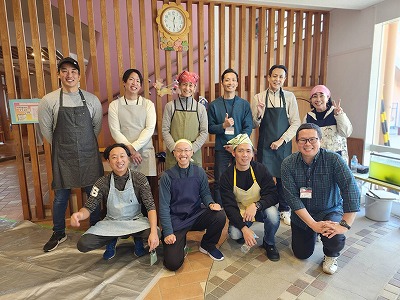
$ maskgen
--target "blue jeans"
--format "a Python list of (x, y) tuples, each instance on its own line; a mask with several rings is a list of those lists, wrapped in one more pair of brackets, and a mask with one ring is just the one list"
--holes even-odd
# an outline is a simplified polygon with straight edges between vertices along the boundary
[[(270, 245), (275, 245), (275, 235), (279, 227), (280, 221), (278, 210), (274, 205), (268, 208), (257, 212), (255, 218), (256, 221), (264, 223), (264, 232), (263, 243)], [(228, 231), (229, 235), (232, 240), (237, 240), (243, 237), (242, 231), (234, 226), (229, 224)], [(252, 226), (253, 222), (246, 222), (246, 224), (249, 228)]]
[[(295, 256), (300, 259), (306, 259), (310, 257), (314, 252), (317, 233), (308, 227), (305, 230), (297, 226), (291, 222), (292, 238), (292, 249)], [(326, 256), (333, 257), (337, 257), (340, 255), (340, 251), (344, 248), (346, 239), (344, 234), (338, 234), (331, 238), (328, 238), (321, 235), (321, 241), (323, 245), (323, 251)], [(339, 222), (342, 218), (342, 214), (336, 212), (332, 212), (325, 216), (322, 220), (330, 220), (335, 222)]]
[[(71, 191), (71, 189), (60, 189), (55, 191), (55, 198), (53, 204), (53, 232), (60, 232), (65, 233), (65, 215)], [(90, 225), (92, 226), (97, 223), (100, 219), (100, 209), (101, 209), (100, 205), (90, 214)], [(91, 189), (92, 191), (92, 186), (88, 186), (84, 188), (84, 189), (89, 199)]]
[(233, 155), (229, 152), (225, 150), (215, 150), (214, 174), (215, 179), (214, 188), (214, 201), (219, 204), (222, 205), (221, 195), (220, 193), (219, 184), (219, 180), (221, 176), (225, 171), (231, 163), (233, 163), (234, 159)]

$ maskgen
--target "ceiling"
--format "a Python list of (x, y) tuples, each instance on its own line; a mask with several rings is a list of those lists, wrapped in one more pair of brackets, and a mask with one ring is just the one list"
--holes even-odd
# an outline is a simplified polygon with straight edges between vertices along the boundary
[[(276, 6), (294, 8), (302, 8), (322, 10), (345, 9), (357, 10), (361, 10), (379, 3), (385, 0), (302, 0), (304, 1), (296, 0), (250, 0), (245, 2), (251, 4), (272, 6)], [(234, 2), (243, 3), (243, 0), (223, 0), (220, 2)]]

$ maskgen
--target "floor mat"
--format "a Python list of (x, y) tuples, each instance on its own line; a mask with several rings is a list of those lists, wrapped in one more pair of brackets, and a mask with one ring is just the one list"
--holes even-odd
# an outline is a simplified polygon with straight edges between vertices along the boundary
[(122, 299), (134, 299), (143, 297), (144, 291), (157, 280), (159, 275), (163, 272), (162, 261), (160, 257), (156, 265), (150, 266), (150, 256), (146, 255), (140, 258), (136, 258), (133, 253), (133, 242), (131, 238), (118, 241), (116, 257), (110, 261), (103, 261), (102, 256), (104, 249), (100, 249), (86, 253), (81, 253), (75, 248), (81, 232), (67, 231), (68, 239), (51, 252), (44, 253), (42, 248), (52, 234), (51, 229), (44, 228), (29, 221), (17, 222), (0, 219), (0, 299)]

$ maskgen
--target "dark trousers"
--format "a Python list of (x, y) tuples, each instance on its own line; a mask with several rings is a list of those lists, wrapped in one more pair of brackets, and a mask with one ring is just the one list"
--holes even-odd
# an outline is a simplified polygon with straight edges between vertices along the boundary
[(212, 211), (206, 208), (203, 213), (198, 217), (195, 223), (191, 226), (175, 232), (176, 240), (175, 244), (166, 244), (164, 241), (164, 235), (162, 236), (164, 255), (164, 266), (169, 270), (174, 271), (178, 269), (182, 266), (185, 257), (184, 248), (186, 244), (186, 235), (188, 231), (201, 231), (205, 229), (207, 230), (203, 237), (200, 244), (203, 249), (210, 251), (214, 249), (219, 240), (226, 221), (226, 216), (224, 211)]
[(234, 160), (234, 159), (233, 155), (229, 152), (225, 150), (215, 150), (214, 174), (215, 181), (214, 184), (214, 201), (222, 206), (222, 202), (221, 197), (219, 185), (220, 177)]
[[(309, 227), (305, 230), (293, 224), (293, 222), (291, 223), (292, 237), (292, 249), (295, 256), (300, 259), (307, 259), (313, 254), (317, 237), (317, 233), (310, 228)], [(321, 241), (323, 245), (323, 251), (326, 256), (333, 257), (337, 257), (340, 255), (340, 251), (344, 248), (345, 244), (345, 236), (342, 234), (338, 234), (330, 239), (321, 235)], [(341, 214), (336, 212), (332, 212), (324, 217), (323, 220), (330, 220), (335, 222), (339, 222), (342, 218)]]
[[(77, 244), (77, 248), (80, 252), (84, 252), (85, 253), (93, 250), (98, 249), (106, 245), (112, 241), (112, 240), (117, 238), (120, 236), (104, 236), (92, 234), (86, 234), (82, 235)], [(134, 237), (140, 237), (144, 239), (147, 239), (150, 233), (150, 228), (145, 230), (131, 234), (133, 238)]]
[(276, 177), (276, 184), (278, 195), (279, 204), (278, 209), (279, 212), (285, 211), (289, 211), (290, 209), (290, 207), (285, 200), (284, 197), (283, 187), (281, 178)]

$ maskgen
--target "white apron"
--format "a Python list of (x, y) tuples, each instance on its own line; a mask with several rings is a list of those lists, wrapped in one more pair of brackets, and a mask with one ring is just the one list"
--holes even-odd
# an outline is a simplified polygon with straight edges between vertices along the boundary
[(141, 214), (141, 206), (135, 194), (132, 179), (131, 173), (129, 170), (129, 177), (126, 183), (124, 190), (120, 191), (115, 188), (113, 174), (111, 174), (110, 185), (110, 189), (107, 201), (107, 215), (103, 220), (98, 222), (87, 230), (84, 234), (92, 234), (104, 236), (122, 236), (132, 234), (150, 228), (150, 224), (147, 218)]
[(241, 215), (243, 216), (245, 211), (248, 206), (260, 200), (260, 191), (261, 189), (256, 180), (254, 172), (251, 166), (250, 165), (250, 169), (252, 176), (254, 182), (252, 186), (246, 191), (236, 186), (236, 167), (234, 167), (234, 185), (233, 192), (237, 200)]
[[(139, 96), (136, 105), (123, 105), (126, 100), (122, 97), (118, 99), (118, 115), (120, 126), (121, 133), (127, 138), (130, 143), (136, 141), (139, 137), (141, 133), (146, 126), (147, 111), (146, 110), (145, 99)], [(141, 164), (137, 166), (132, 163), (130, 168), (135, 171), (140, 172), (147, 176), (156, 176), (156, 163), (155, 152), (153, 144), (151, 137), (147, 144), (142, 147), (139, 151), (143, 159)], [(139, 102), (140, 98), (143, 104), (139, 105)]]

